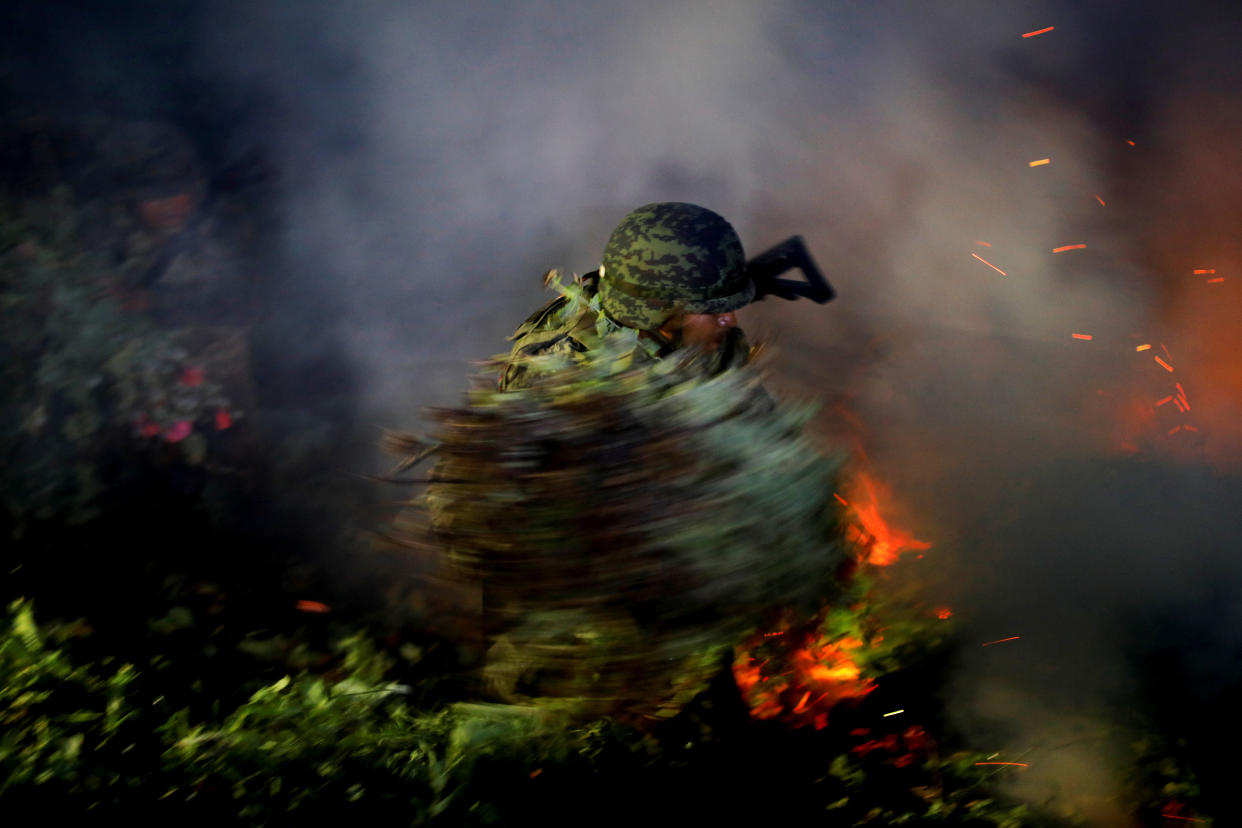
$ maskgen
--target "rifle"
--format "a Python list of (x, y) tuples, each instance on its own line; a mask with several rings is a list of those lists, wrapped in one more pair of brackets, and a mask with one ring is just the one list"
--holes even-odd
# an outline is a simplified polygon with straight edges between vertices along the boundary
[[(808, 251), (801, 236), (793, 236), (750, 259), (746, 266), (746, 273), (756, 286), (755, 301), (770, 295), (789, 301), (804, 297), (822, 305), (836, 297), (836, 292), (829, 284)], [(783, 274), (795, 268), (801, 269), (806, 281), (777, 278)]]

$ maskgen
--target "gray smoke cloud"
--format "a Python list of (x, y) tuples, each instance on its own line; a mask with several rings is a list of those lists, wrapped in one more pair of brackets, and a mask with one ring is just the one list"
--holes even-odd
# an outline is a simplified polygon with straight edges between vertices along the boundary
[[(826, 432), (860, 440), (879, 478), (892, 486), (891, 516), (936, 546), (907, 574), (956, 607), (969, 636), (1023, 639), (967, 654), (948, 700), (956, 721), (999, 751), (1025, 752), (1033, 768), (1015, 790), (1035, 800), (1073, 801), (1105, 825), (1125, 824), (1115, 801), (1122, 766), (1101, 722), (1133, 683), (1129, 621), (1153, 610), (1190, 613), (1206, 583), (1239, 576), (1228, 551), (1236, 517), (1237, 480), (1222, 476), (1237, 453), (1239, 397), (1236, 284), (1205, 300), (1189, 270), (1237, 264), (1238, 112), (1209, 59), (1165, 77), (1153, 75), (1172, 51), (1158, 49), (1142, 66), (1125, 64), (1158, 26), (1153, 13), (1112, 3), (1081, 11), (1065, 4), (704, 2), (548, 3), (218, 3), (206, 14), (203, 62), (271, 95), (270, 122), (292, 175), (285, 191), (287, 260), (305, 279), (307, 302), (333, 302), (344, 311), (339, 331), (366, 389), (364, 417), (381, 426), (414, 427), (418, 405), (455, 400), (471, 360), (504, 350), (504, 336), (543, 300), (538, 278), (547, 267), (593, 270), (611, 227), (634, 206), (659, 199), (700, 202), (731, 219), (751, 253), (800, 232), (841, 294), (828, 308), (768, 303), (746, 311), (742, 321), (781, 347), (780, 382), (826, 400)], [(1220, 38), (1207, 12), (1169, 25), (1188, 53)], [(1153, 405), (1181, 380), (1196, 417), (1167, 420), (1174, 407)], [(1227, 684), (1233, 675), (1206, 657), (1196, 669)], [(1200, 431), (1175, 444), (1167, 430), (1199, 422)], [(1133, 125), (1116, 112), (1140, 88)], [(1152, 358), (1163, 353), (1179, 371), (1171, 378)], [(1219, 632), (1219, 645), (1237, 648), (1237, 632)]]

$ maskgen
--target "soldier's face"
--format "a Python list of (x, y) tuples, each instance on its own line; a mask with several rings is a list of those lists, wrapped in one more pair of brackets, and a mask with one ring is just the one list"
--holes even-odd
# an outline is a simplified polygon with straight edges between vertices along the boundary
[(721, 314), (689, 314), (682, 317), (680, 331), (682, 344), (686, 346), (700, 346), (709, 351), (714, 351), (720, 344), (731, 329), (737, 326), (736, 312), (732, 311)]

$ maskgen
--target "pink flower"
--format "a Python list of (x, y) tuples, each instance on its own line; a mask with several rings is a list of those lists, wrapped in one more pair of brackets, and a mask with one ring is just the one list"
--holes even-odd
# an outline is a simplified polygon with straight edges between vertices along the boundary
[(170, 426), (164, 431), (163, 438), (170, 443), (176, 443), (188, 437), (192, 431), (192, 424), (188, 421), (183, 420), (175, 423)]

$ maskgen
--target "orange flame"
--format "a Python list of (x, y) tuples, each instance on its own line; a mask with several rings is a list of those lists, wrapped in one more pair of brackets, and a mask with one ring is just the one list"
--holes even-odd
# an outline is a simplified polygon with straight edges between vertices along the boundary
[(757, 636), (740, 649), (732, 667), (735, 680), (750, 708), (752, 717), (760, 719), (781, 718), (795, 725), (811, 724), (819, 730), (826, 726), (828, 711), (841, 701), (861, 699), (875, 688), (874, 679), (863, 676), (852, 652), (865, 646), (862, 641), (848, 636), (831, 643), (812, 642), (795, 650), (785, 659), (775, 657), (758, 661), (750, 652), (763, 643), (763, 636)]
[(879, 513), (875, 484), (867, 474), (859, 474), (859, 484), (864, 498), (854, 497), (854, 511), (865, 533), (861, 539), (867, 548), (865, 559), (867, 563), (879, 566), (886, 566), (894, 562), (901, 552), (908, 550), (922, 551), (930, 548), (931, 544), (917, 539), (903, 530), (892, 528)]

